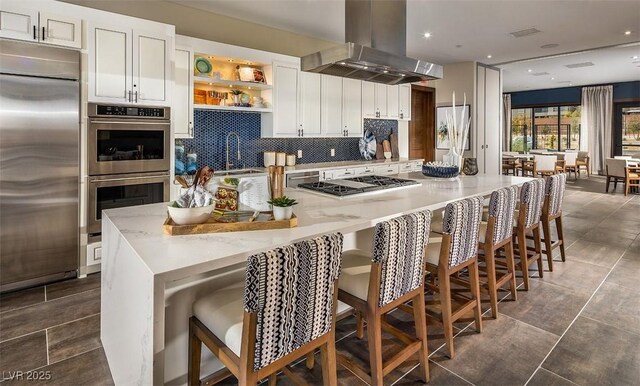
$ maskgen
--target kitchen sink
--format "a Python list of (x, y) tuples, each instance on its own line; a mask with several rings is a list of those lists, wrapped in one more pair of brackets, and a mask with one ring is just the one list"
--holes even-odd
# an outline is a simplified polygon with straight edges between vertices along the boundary
[(233, 170), (221, 170), (215, 171), (215, 175), (220, 176), (231, 176), (229, 175), (237, 176), (251, 174), (267, 173), (263, 170), (259, 169), (235, 169)]

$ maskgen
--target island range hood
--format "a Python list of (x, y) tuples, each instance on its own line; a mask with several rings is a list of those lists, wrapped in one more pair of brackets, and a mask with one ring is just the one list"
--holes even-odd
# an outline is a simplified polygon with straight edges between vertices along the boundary
[(406, 57), (406, 0), (345, 0), (345, 44), (344, 44), (301, 57), (301, 70), (305, 71), (393, 85), (442, 78), (443, 74), (442, 66), (421, 60)]

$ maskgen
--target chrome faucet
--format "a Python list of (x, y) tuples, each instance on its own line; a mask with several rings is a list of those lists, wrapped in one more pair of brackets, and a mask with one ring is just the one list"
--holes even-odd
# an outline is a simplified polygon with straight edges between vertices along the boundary
[(236, 162), (241, 161), (240, 140), (239, 135), (235, 132), (229, 132), (226, 138), (226, 170), (229, 170), (233, 164), (229, 162), (229, 138), (233, 135), (235, 135), (237, 139), (237, 158)]

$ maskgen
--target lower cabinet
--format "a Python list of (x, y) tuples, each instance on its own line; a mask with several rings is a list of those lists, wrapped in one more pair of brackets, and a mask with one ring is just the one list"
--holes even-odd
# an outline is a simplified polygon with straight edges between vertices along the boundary
[(384, 165), (374, 166), (373, 170), (375, 175), (392, 175), (399, 174), (399, 166), (398, 164), (394, 164), (392, 165)]

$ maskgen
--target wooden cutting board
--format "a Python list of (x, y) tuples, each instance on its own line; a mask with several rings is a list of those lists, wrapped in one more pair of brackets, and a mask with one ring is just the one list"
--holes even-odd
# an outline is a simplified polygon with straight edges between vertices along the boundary
[(376, 159), (384, 159), (384, 154), (383, 144), (378, 142), (377, 144), (376, 142)]
[(391, 150), (392, 154), (392, 158), (399, 158), (399, 152), (398, 135), (396, 134), (391, 134), (390, 136)]

